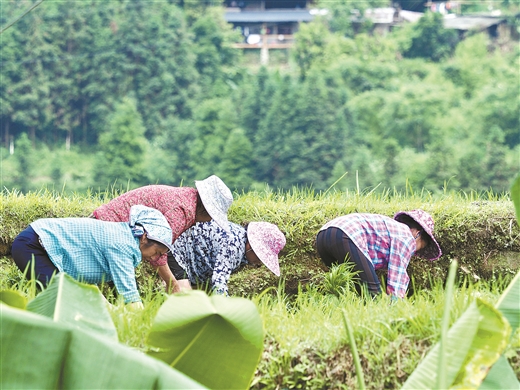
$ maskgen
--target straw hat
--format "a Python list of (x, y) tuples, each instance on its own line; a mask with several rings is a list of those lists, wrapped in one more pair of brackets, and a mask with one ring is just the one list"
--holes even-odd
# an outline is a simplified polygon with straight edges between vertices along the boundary
[(435, 239), (433, 235), (434, 227), (434, 223), (433, 219), (430, 214), (420, 209), (409, 211), (401, 211), (395, 214), (394, 217), (395, 220), (400, 222), (400, 216), (407, 215), (420, 225), (425, 233), (431, 238), (429, 245), (417, 252), (416, 255), (423, 258), (431, 260), (435, 260), (439, 258), (442, 254), (441, 248)]
[(227, 214), (230, 207), (233, 201), (233, 196), (230, 190), (220, 178), (215, 175), (213, 175), (203, 180), (195, 181), (195, 185), (198, 191), (203, 204), (208, 213), (217, 224), (228, 233), (230, 232), (229, 224)]
[(247, 238), (251, 247), (256, 255), (266, 266), (270, 270), (276, 275), (280, 277), (280, 273), (278, 257), (279, 252), (283, 249), (286, 243), (286, 238), (276, 225), (266, 222), (249, 222), (247, 229)]

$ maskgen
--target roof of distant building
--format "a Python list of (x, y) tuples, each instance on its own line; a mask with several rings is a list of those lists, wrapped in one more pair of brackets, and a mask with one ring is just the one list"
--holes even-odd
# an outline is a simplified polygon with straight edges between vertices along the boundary
[(485, 16), (457, 16), (455, 17), (445, 17), (443, 23), (445, 28), (449, 29), (466, 30), (479, 30), (486, 29), (492, 26), (500, 23), (505, 20), (503, 17)]
[(274, 10), (252, 11), (225, 11), (225, 21), (233, 23), (250, 23), (273, 22), (308, 22), (313, 20), (315, 16), (311, 12), (311, 10), (299, 10), (296, 9), (292, 10)]

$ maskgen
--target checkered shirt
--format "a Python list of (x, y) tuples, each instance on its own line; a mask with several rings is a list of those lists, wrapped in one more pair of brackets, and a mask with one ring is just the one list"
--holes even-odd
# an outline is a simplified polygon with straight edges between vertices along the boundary
[(60, 272), (64, 272), (76, 279), (87, 283), (96, 284), (109, 281), (113, 281), (118, 293), (123, 295), (126, 303), (140, 301), (135, 276), (135, 267), (141, 262), (141, 254), (138, 238), (134, 237), (128, 223), (120, 223), (99, 221), (91, 218), (50, 218), (46, 219), (40, 219), (30, 224), (39, 237), (50, 259)]
[(329, 227), (336, 227), (343, 231), (372, 263), (375, 269), (388, 269), (387, 284), (387, 294), (404, 299), (410, 279), (407, 273), (407, 268), (411, 258), (416, 249), (416, 243), (408, 226), (383, 215), (362, 213), (353, 213), (331, 220), (319, 230), (324, 230)]

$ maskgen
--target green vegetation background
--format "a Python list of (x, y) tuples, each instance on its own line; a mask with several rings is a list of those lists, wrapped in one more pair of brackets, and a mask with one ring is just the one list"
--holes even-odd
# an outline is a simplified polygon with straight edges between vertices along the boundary
[[(337, 192), (319, 193), (312, 190), (295, 190), (287, 192), (266, 191), (235, 193), (235, 200), (230, 210), (230, 220), (240, 223), (257, 220), (276, 222), (287, 237), (287, 244), (281, 255), (281, 278), (274, 277), (267, 269), (246, 267), (233, 274), (230, 283), (230, 294), (250, 297), (258, 306), (266, 332), (263, 355), (256, 372), (251, 389), (298, 388), (317, 389), (330, 388), (354, 388), (356, 383), (351, 351), (347, 341), (340, 308), (344, 309), (352, 325), (368, 389), (399, 388), (438, 339), (445, 298), (444, 284), (450, 261), (456, 258), (460, 265), (452, 306), (452, 324), (476, 296), (494, 304), (520, 267), (520, 227), (516, 224), (514, 207), (508, 195), (449, 193), (434, 196), (428, 193), (366, 192)], [(397, 211), (421, 207), (431, 213), (435, 220), (435, 234), (445, 255), (436, 263), (413, 258), (409, 270), (413, 281), (409, 298), (391, 306), (385, 298), (365, 301), (348, 288), (353, 276), (341, 268), (325, 273), (319, 262), (314, 249), (314, 238), (321, 225), (335, 216), (351, 212), (376, 212), (391, 216)], [(87, 216), (97, 206), (118, 194), (109, 192), (95, 195), (70, 195), (42, 191), (25, 194), (4, 191), (0, 197), (0, 288), (13, 288), (35, 296), (8, 255), (9, 246), (15, 236), (33, 220), (43, 217)], [(138, 279), (146, 309), (138, 313), (126, 310), (124, 304), (108, 291), (103, 291), (115, 305), (112, 311), (120, 342), (141, 350), (158, 308), (167, 296), (150, 269), (143, 265), (139, 269)], [(516, 374), (520, 379), (520, 334), (517, 330), (505, 353)]]
[[(61, 191), (82, 192), (103, 190), (109, 186), (122, 190), (152, 183), (179, 185), (217, 173), (233, 189), (262, 189), (264, 184), (288, 190), (295, 186), (325, 190), (334, 183), (337, 189), (394, 188), (400, 191), (410, 188), (442, 193), (446, 186), (456, 190), (505, 192), (520, 166), (520, 93), (517, 2), (494, 2), (508, 20), (499, 37), (491, 40), (486, 33), (470, 33), (463, 40), (452, 30), (443, 29), (440, 14), (428, 13), (417, 23), (399, 26), (386, 36), (372, 35), (369, 22), (355, 34), (350, 19), (352, 9), (388, 5), (383, 1), (314, 3), (330, 10), (327, 16), (301, 26), (294, 48), (286, 52), (270, 51), (270, 66), (258, 67), (258, 52), (243, 53), (231, 46), (242, 39), (225, 21), (219, 2), (183, 1), (148, 2), (136, 1), (45, 1), (2, 34), (0, 93), (0, 186), (25, 192), (46, 186)], [(27, 1), (2, 1), (0, 25), (5, 26), (32, 4)], [(490, 2), (476, 1), (462, 10), (467, 13), (484, 11)]]

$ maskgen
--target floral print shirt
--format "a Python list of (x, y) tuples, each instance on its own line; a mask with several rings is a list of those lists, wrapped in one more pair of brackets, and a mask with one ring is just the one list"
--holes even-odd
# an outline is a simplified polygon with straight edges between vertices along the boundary
[(213, 221), (208, 222), (198, 222), (186, 231), (174, 242), (172, 254), (177, 262), (185, 271), (191, 283), (210, 281), (214, 293), (228, 295), (228, 283), (231, 273), (247, 262), (245, 255), (245, 245), (247, 240), (246, 229), (240, 225), (230, 222), (230, 233), (228, 234)]
[[(134, 205), (142, 205), (156, 209), (162, 213), (166, 218), (172, 230), (172, 242), (176, 240), (183, 232), (195, 223), (197, 198), (197, 189), (189, 187), (175, 187), (163, 185), (149, 185), (132, 190), (117, 197), (106, 204), (99, 206), (93, 213), (94, 217), (99, 220), (117, 222), (124, 222), (129, 221), (130, 208)], [(152, 263), (153, 266), (161, 266), (167, 264), (167, 255), (165, 255)]]

